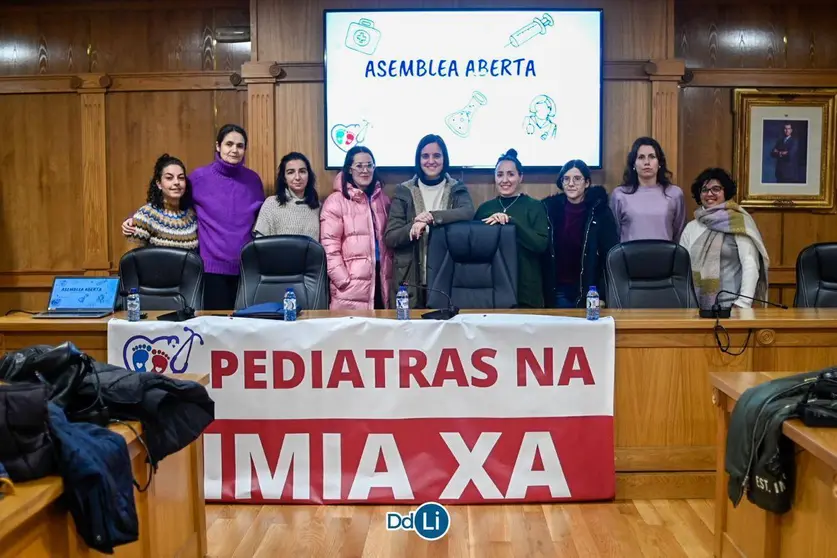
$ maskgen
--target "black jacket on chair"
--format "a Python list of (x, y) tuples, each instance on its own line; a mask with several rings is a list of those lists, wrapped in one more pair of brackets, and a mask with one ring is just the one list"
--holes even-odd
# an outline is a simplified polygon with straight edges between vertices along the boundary
[(636, 240), (619, 244), (610, 250), (606, 259), (606, 271), (607, 299), (609, 308), (698, 308), (698, 302), (694, 289), (689, 252), (684, 247), (672, 242), (661, 240)]
[[(619, 241), (616, 223), (608, 204), (608, 194), (603, 186), (591, 186), (586, 190), (584, 202), (587, 208), (582, 255), (580, 285), (576, 307), (584, 307), (586, 294), (590, 287), (595, 285), (602, 300), (606, 302), (605, 273), (605, 259), (607, 254)], [(565, 194), (559, 193), (543, 199), (550, 223), (550, 249), (546, 252), (543, 265), (544, 277), (544, 297), (547, 309), (556, 306), (556, 257), (561, 249), (561, 235), (564, 223), (564, 211), (568, 201)]]
[(183, 249), (152, 246), (148, 246), (129, 251), (121, 258), (119, 266), (120, 289), (127, 291), (137, 287), (140, 298), (140, 305), (143, 310), (178, 310), (183, 308), (183, 302), (177, 294), (182, 295), (189, 307), (200, 311), (203, 304), (203, 262), (197, 253)]
[(794, 302), (794, 307), (824, 308), (837, 307), (837, 243), (817, 243), (804, 248), (798, 256), (796, 264), (796, 281), (797, 287)]
[[(517, 306), (518, 270), (517, 239), (514, 225), (491, 226), (478, 221), (463, 221), (435, 228), (430, 233), (427, 263), (428, 287), (446, 293), (458, 308), (482, 309), (501, 308), (511, 308)], [(448, 300), (443, 294), (430, 290), (428, 294), (427, 304), (428, 308), (448, 308)]]
[(307, 310), (328, 309), (328, 293), (329, 287), (325, 251), (322, 245), (307, 236), (297, 235), (282, 235), (257, 238), (245, 245), (241, 253), (241, 274), (235, 307), (237, 310), (265, 302), (282, 302), (287, 288), (293, 288), (297, 301), (297, 308)]

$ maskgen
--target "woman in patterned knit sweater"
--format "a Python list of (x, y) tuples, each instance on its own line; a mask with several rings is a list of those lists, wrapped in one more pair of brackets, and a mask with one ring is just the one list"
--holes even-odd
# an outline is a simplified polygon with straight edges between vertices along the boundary
[(143, 245), (161, 246), (191, 250), (198, 248), (197, 223), (196, 214), (192, 206), (192, 185), (186, 174), (185, 165), (177, 158), (164, 153), (155, 163), (154, 174), (149, 184), (146, 204), (134, 214), (133, 219), (135, 230), (129, 238)]
[(307, 157), (301, 153), (291, 152), (284, 156), (280, 163), (276, 180), (276, 195), (266, 200), (260, 210), (253, 232), (253, 236), (300, 235), (309, 236), (318, 243), (320, 235), (320, 205), (317, 194), (315, 177), (310, 163)]

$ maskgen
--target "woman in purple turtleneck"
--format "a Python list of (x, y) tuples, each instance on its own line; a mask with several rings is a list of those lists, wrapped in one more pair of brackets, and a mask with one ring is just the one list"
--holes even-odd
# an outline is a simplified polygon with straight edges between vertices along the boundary
[[(257, 216), (265, 197), (263, 184), (258, 174), (244, 166), (247, 138), (245, 130), (237, 125), (227, 124), (220, 129), (217, 137), (215, 159), (211, 164), (196, 169), (190, 175), (195, 209), (197, 213), (199, 252), (204, 264), (204, 293), (203, 310), (230, 310), (234, 307), (240, 272), (240, 254), (242, 247), (252, 239), (251, 232)], [(133, 220), (124, 221), (122, 228), (123, 234), (133, 234)]]
[(622, 184), (611, 193), (610, 206), (616, 220), (621, 242), (648, 239), (665, 240), (677, 243), (685, 226), (686, 215), (684, 194), (681, 189), (670, 181), (671, 172), (667, 169), (665, 155), (659, 143), (651, 137), (640, 137), (634, 143), (628, 155)]

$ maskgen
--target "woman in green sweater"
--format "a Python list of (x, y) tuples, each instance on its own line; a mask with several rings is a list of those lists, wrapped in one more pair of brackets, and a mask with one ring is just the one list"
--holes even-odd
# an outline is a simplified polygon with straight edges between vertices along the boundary
[(518, 159), (516, 150), (512, 149), (499, 158), (495, 168), (495, 182), (499, 195), (495, 198), (484, 203), (477, 210), (475, 218), (489, 225), (504, 225), (511, 223), (515, 225), (518, 245), (518, 307), (541, 308), (545, 307), (543, 295), (541, 261), (542, 255), (548, 248), (549, 229), (547, 215), (543, 203), (528, 196), (519, 190), (523, 181), (522, 166)]

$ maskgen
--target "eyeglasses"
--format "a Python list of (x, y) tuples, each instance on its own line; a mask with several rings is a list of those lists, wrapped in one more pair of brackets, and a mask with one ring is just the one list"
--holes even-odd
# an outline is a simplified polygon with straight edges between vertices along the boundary
[(351, 170), (352, 169), (358, 172), (369, 171), (370, 171), (374, 170), (375, 166), (373, 163), (368, 163), (366, 164), (356, 164), (351, 166)]
[(580, 185), (584, 183), (586, 179), (582, 175), (568, 176), (565, 175), (562, 179), (562, 183), (565, 185), (569, 185), (571, 183), (576, 185)]
[(719, 194), (723, 192), (723, 187), (719, 186), (713, 186), (710, 188), (702, 188), (701, 190), (701, 194), (705, 194), (710, 193), (715, 194)]

